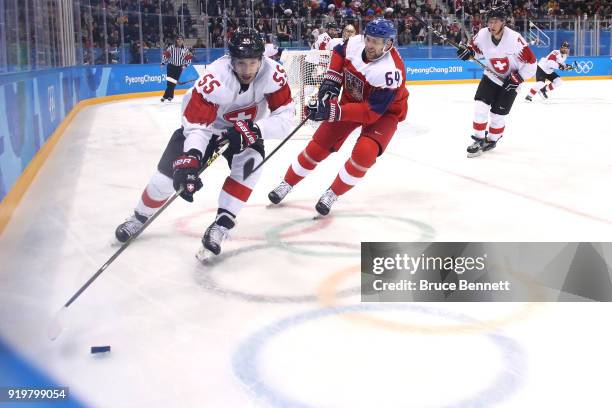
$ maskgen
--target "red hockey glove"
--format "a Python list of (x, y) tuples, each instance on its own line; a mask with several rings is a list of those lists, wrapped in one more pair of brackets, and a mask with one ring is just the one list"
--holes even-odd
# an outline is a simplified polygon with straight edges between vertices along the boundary
[(523, 81), (523, 79), (518, 72), (512, 72), (510, 76), (506, 78), (502, 86), (506, 91), (516, 91), (516, 89)]
[(229, 149), (233, 154), (237, 154), (241, 152), (261, 138), (261, 133), (259, 128), (252, 121), (248, 120), (246, 121), (240, 120), (235, 122), (233, 127), (228, 129), (225, 133), (224, 137), (229, 141)]
[(200, 157), (201, 153), (194, 149), (191, 149), (188, 153), (184, 153), (177, 158), (173, 163), (173, 186), (176, 191), (181, 191), (180, 196), (188, 202), (193, 202), (193, 197), (194, 193), (201, 189), (203, 185), (201, 180), (198, 175), (199, 172), (202, 166)]

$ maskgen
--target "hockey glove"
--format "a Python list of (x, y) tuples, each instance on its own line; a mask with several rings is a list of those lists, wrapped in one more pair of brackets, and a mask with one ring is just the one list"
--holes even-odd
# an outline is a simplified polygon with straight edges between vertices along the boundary
[(512, 72), (510, 76), (506, 78), (502, 86), (506, 91), (516, 91), (517, 87), (523, 82), (523, 79), (518, 72)]
[(314, 121), (321, 121), (336, 122), (341, 120), (341, 108), (338, 101), (337, 96), (329, 99), (325, 100), (323, 106), (319, 106), (314, 116)]
[(243, 151), (261, 138), (261, 133), (259, 128), (250, 120), (243, 121), (242, 119), (235, 122), (233, 127), (228, 129), (225, 133), (225, 139), (227, 139), (229, 143), (229, 149), (233, 154), (237, 154)]
[(203, 185), (201, 180), (198, 175), (199, 172), (202, 166), (201, 161), (201, 153), (195, 149), (191, 149), (190, 151), (179, 156), (173, 163), (173, 187), (177, 192), (181, 190), (180, 196), (188, 202), (193, 202), (193, 197), (194, 193), (201, 189)]
[(473, 49), (467, 46), (462, 44), (463, 45), (460, 45), (456, 52), (458, 57), (459, 58), (464, 61), (470, 60), (471, 59), (475, 57), (475, 53)]
[(322, 109), (326, 101), (334, 97), (338, 97), (340, 93), (341, 82), (341, 78), (337, 75), (333, 74), (328, 71), (325, 76), (319, 88), (318, 95), (317, 99), (318, 103), (317, 109)]
[(560, 66), (560, 69), (564, 71), (569, 70), (567, 71), (572, 70), (575, 68), (571, 65), (567, 64), (564, 64)]
[(315, 120), (315, 116), (317, 112), (318, 106), (318, 101), (316, 100), (312, 100), (308, 102), (308, 104), (303, 107), (303, 116), (305, 117), (309, 116), (311, 120)]

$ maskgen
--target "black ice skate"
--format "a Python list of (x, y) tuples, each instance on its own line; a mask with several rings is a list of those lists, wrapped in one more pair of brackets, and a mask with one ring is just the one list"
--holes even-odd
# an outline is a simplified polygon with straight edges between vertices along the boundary
[(274, 204), (279, 204), (286, 196), (291, 190), (293, 187), (283, 180), (276, 188), (271, 191), (268, 195), (269, 200)]
[(541, 95), (545, 98), (543, 99), (548, 99), (546, 87), (545, 85), (544, 87), (540, 89), (540, 91)]
[(490, 140), (487, 136), (489, 132), (486, 132), (484, 138), (479, 138), (473, 135), (471, 137), (475, 142), (467, 148), (467, 156), (468, 158), (480, 156), (484, 152), (494, 149), (496, 147), (497, 141)]
[(229, 230), (236, 224), (228, 215), (220, 215), (206, 230), (202, 239), (203, 246), (196, 255), (197, 260), (204, 261), (214, 255), (219, 255), (221, 251), (221, 243), (229, 236)]
[(134, 215), (130, 216), (125, 222), (121, 224), (116, 228), (115, 235), (116, 239), (120, 242), (123, 243), (127, 241), (139, 231), (148, 218), (142, 215), (135, 212)]
[(320, 198), (315, 207), (316, 210), (320, 215), (325, 216), (329, 213), (332, 206), (339, 197), (333, 192), (330, 187)]
[(531, 95), (527, 95), (525, 98), (526, 101), (531, 102), (533, 101), (531, 100), (533, 100)]

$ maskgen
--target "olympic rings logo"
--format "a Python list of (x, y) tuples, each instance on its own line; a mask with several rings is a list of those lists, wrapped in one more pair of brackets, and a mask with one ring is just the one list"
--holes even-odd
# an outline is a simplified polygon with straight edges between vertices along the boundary
[(591, 71), (594, 67), (594, 66), (593, 62), (589, 60), (590, 61), (575, 61), (574, 64), (575, 68), (574, 71), (579, 74), (586, 74)]

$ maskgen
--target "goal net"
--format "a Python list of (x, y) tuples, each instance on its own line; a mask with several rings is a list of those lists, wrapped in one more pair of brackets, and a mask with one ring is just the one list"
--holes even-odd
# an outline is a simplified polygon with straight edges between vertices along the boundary
[[(290, 88), (295, 105), (295, 121), (296, 127), (306, 117), (304, 110), (310, 100), (316, 100), (319, 87), (330, 62), (331, 55), (331, 51), (308, 50), (294, 51), (290, 51), (284, 50), (281, 56), (281, 62), (287, 74)], [(311, 133), (318, 127), (318, 123), (309, 120), (302, 128), (299, 134)]]

